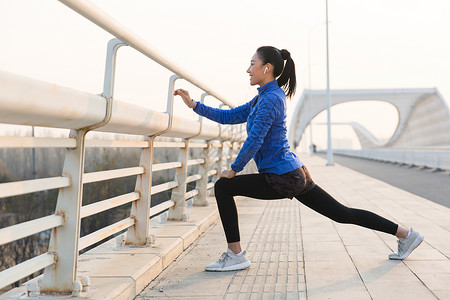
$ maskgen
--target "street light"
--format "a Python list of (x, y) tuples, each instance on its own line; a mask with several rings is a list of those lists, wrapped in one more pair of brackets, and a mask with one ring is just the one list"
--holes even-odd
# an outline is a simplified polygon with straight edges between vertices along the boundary
[(331, 102), (330, 98), (329, 77), (329, 54), (328, 33), (328, 0), (326, 0), (326, 33), (327, 65), (327, 137), (328, 135), (327, 142), (327, 166), (332, 166), (333, 164), (333, 157), (331, 141), (331, 132), (330, 111)]
[[(322, 22), (317, 24), (316, 24), (311, 27), (308, 32), (308, 38), (307, 42), (308, 50), (308, 92), (307, 96), (308, 102), (308, 107), (310, 135), (310, 155), (314, 155), (312, 136), (312, 110), (311, 112), (312, 104), (311, 93), (312, 89), (311, 84), (311, 65), (312, 67), (311, 60), (311, 35), (312, 31), (318, 27), (320, 25), (324, 25), (327, 23), (326, 22)], [(327, 22), (332, 23), (332, 21)]]
[(308, 101), (308, 112), (309, 116), (308, 117), (309, 121), (310, 135), (310, 155), (314, 154), (313, 148), (312, 135), (312, 119), (311, 104), (312, 106), (311, 99), (311, 58), (310, 51), (311, 53), (310, 47), (311, 49), (310, 45), (311, 33), (313, 29), (322, 24), (322, 23), (314, 25), (309, 31), (308, 34), (308, 95), (307, 93)]

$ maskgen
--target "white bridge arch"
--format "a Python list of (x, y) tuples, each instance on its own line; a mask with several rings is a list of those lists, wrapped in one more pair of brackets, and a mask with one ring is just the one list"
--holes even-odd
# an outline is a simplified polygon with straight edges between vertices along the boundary
[[(347, 90), (331, 90), (331, 106), (347, 102), (362, 101), (378, 101), (387, 102), (393, 105), (397, 110), (399, 118), (398, 125), (391, 138), (383, 145), (376, 143), (360, 143), (371, 147), (418, 146), (445, 146), (450, 145), (450, 112), (446, 103), (439, 92), (436, 88), (422, 88), (420, 89), (369, 89)], [(289, 139), (292, 146), (296, 148), (310, 120), (326, 109), (326, 90), (304, 90), (304, 91), (296, 107), (294, 113), (290, 126)], [(356, 125), (353, 128), (357, 134), (358, 138), (362, 141), (366, 138), (370, 138), (371, 133), (366, 130), (358, 130), (360, 126)], [(309, 112), (309, 103), (311, 103), (311, 107)]]

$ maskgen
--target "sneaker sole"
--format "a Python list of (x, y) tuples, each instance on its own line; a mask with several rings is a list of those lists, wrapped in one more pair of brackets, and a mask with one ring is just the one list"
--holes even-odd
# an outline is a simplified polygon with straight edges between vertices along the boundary
[(223, 268), (206, 268), (205, 266), (205, 271), (220, 272), (233, 271), (242, 270), (247, 268), (251, 265), (250, 261), (246, 261), (239, 264), (234, 265)]
[(420, 245), (424, 239), (424, 236), (421, 234), (420, 233), (403, 256), (399, 256), (393, 257), (394, 258), (388, 257), (391, 259), (398, 260), (402, 260), (408, 257), (412, 252), (412, 251)]

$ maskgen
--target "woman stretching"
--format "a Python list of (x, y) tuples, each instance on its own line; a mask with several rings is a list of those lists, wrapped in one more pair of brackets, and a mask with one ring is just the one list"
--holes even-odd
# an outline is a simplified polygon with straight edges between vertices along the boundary
[[(423, 235), (394, 223), (378, 215), (368, 211), (346, 207), (337, 201), (313, 182), (307, 169), (295, 154), (291, 152), (287, 139), (286, 116), (286, 97), (292, 97), (295, 92), (296, 84), (295, 65), (288, 51), (269, 46), (265, 46), (257, 49), (246, 72), (250, 74), (250, 84), (259, 86), (258, 95), (244, 105), (228, 110), (213, 108), (192, 100), (186, 90), (178, 89), (173, 94), (181, 96), (184, 102), (198, 114), (221, 124), (237, 124), (247, 122), (246, 127), (248, 136), (231, 168), (222, 172), (221, 177), (215, 184), (215, 197), (228, 244), (228, 249), (219, 260), (205, 267), (206, 271), (231, 271), (248, 268), (251, 262), (246, 259), (240, 243), (237, 209), (233, 197), (238, 195), (261, 199), (295, 198), (305, 205), (319, 213), (337, 222), (357, 225), (398, 236), (398, 253), (389, 254), (390, 259), (403, 260), (423, 241)], [(237, 175), (253, 157), (258, 169), (258, 174)]]

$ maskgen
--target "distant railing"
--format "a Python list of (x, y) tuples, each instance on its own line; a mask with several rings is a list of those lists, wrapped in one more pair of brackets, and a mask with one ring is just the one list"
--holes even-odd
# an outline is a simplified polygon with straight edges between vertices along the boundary
[(440, 170), (450, 170), (450, 147), (446, 146), (441, 147), (413, 147), (416, 149), (404, 148), (369, 149), (353, 150), (335, 149), (334, 153), (348, 156), (365, 158), (369, 159), (416, 166)]
[[(72, 291), (74, 283), (77, 279), (77, 260), (80, 251), (106, 238), (128, 229), (126, 244), (149, 246), (153, 239), (149, 227), (149, 219), (168, 209), (167, 220), (187, 220), (186, 201), (191, 199), (194, 206), (207, 206), (207, 193), (213, 186), (222, 169), (228, 167), (237, 154), (246, 136), (242, 126), (226, 126), (205, 124), (201, 118), (196, 122), (173, 115), (173, 92), (176, 80), (183, 79), (205, 91), (201, 99), (210, 94), (227, 105), (232, 105), (203, 84), (157, 53), (135, 35), (86, 1), (61, 1), (120, 39), (112, 39), (108, 45), (103, 95), (94, 95), (0, 71), (0, 123), (70, 129), (69, 137), (60, 138), (50, 137), (29, 137), (7, 136), (0, 137), (0, 148), (67, 148), (63, 170), (60, 176), (5, 183), (0, 184), (0, 198), (20, 195), (59, 188), (55, 214), (0, 229), (0, 246), (48, 230), (52, 230), (49, 248), (47, 252), (0, 272), (0, 289), (45, 268), (40, 285), (41, 291), (68, 293)], [(163, 113), (129, 104), (113, 99), (115, 62), (117, 49), (125, 45), (129, 45), (175, 73), (169, 80), (167, 111)], [(85, 149), (90, 147), (115, 148), (142, 148), (139, 166), (121, 169), (84, 173)], [(136, 187), (134, 192), (82, 206), (84, 184), (120, 178), (136, 175)], [(131, 205), (131, 215), (125, 219), (80, 238), (80, 221), (84, 218), (128, 203)], [(154, 148), (179, 148), (178, 161), (153, 164)], [(86, 139), (86, 134), (91, 130), (132, 135), (128, 140), (106, 139)], [(152, 173), (170, 169), (175, 169), (175, 179), (152, 187)], [(171, 199), (151, 207), (151, 196), (171, 189)], [(199, 173), (188, 176), (187, 167), (199, 164)], [(199, 157), (189, 157), (190, 148), (204, 149)], [(161, 141), (156, 138), (162, 136), (182, 139), (175, 141)], [(187, 183), (196, 182), (196, 188), (187, 192)]]

